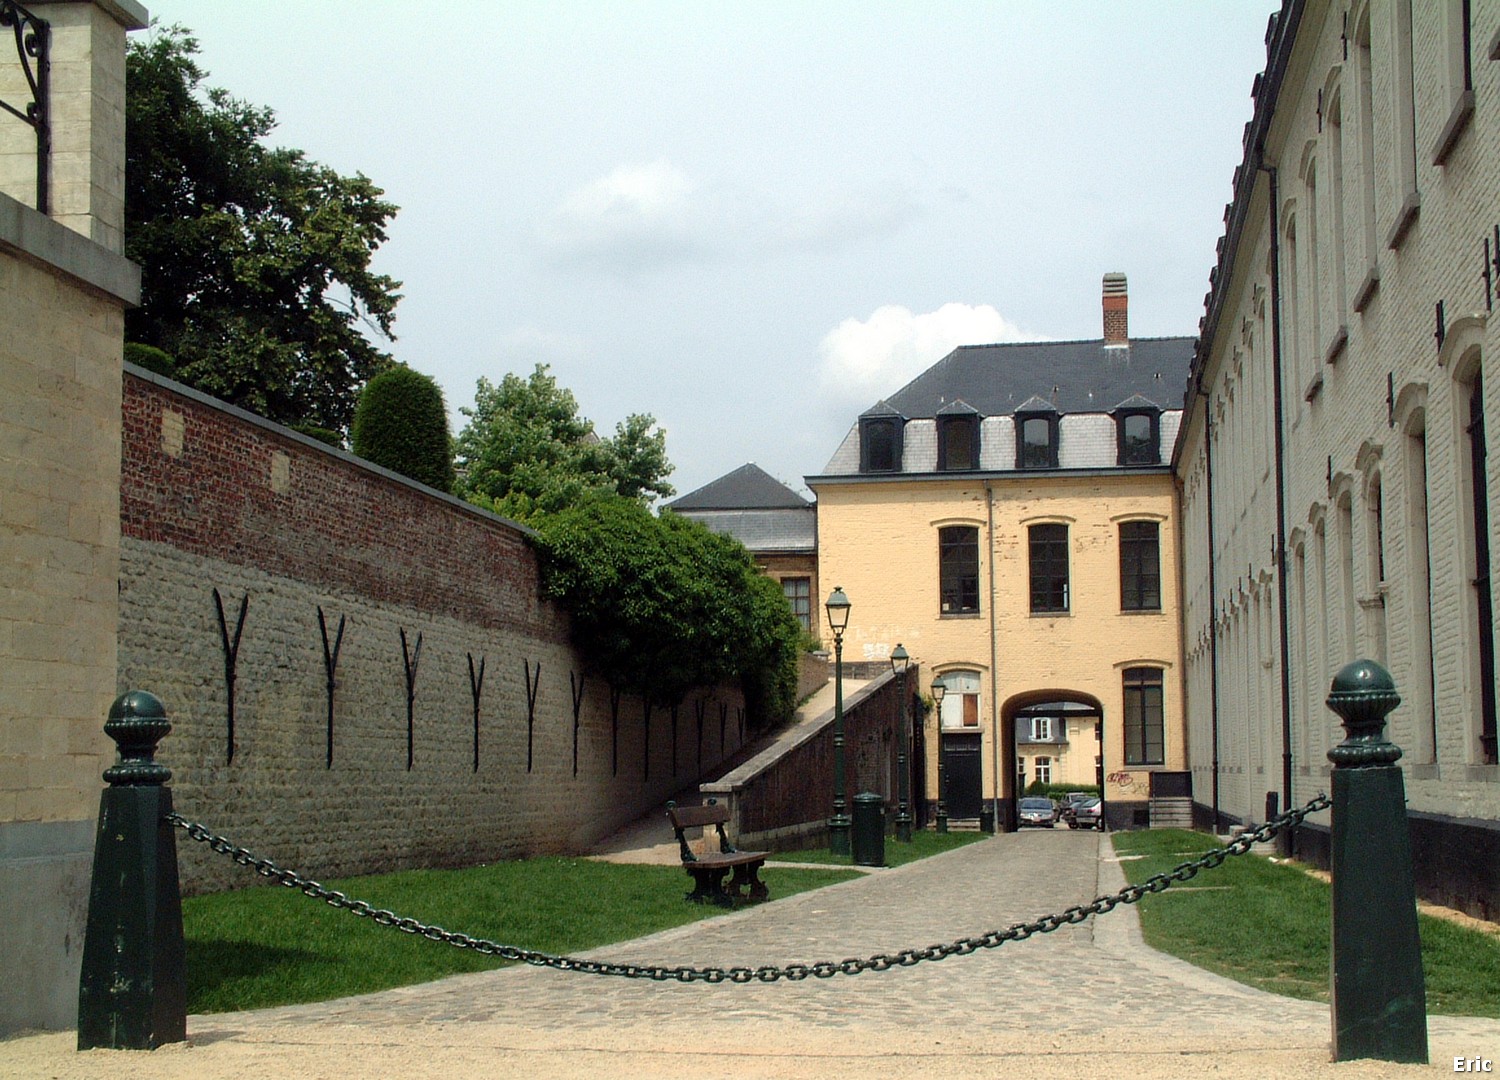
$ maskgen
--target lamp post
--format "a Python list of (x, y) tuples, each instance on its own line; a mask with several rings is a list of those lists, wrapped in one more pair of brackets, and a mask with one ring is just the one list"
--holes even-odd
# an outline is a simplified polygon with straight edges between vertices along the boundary
[(842, 637), (848, 623), (851, 603), (840, 587), (836, 587), (825, 603), (828, 624), (834, 635), (835, 653), (834, 795), (833, 814), (828, 823), (831, 853), (838, 855), (851, 855), (850, 834), (851, 820), (846, 812), (845, 791), (845, 762), (842, 681)]
[(898, 749), (898, 813), (896, 819), (896, 839), (902, 842), (910, 842), (912, 837), (912, 817), (909, 811), (909, 783), (908, 751), (909, 733), (906, 681), (911, 658), (902, 644), (898, 643), (890, 656), (891, 666), (898, 679), (898, 688), (900, 704), (900, 727)]
[(942, 677), (934, 678), (931, 688), (933, 698), (936, 704), (937, 722), (937, 753), (938, 799), (936, 822), (936, 832), (941, 833), (948, 833), (948, 817), (945, 802), (945, 780), (943, 759), (941, 707), (947, 687)]

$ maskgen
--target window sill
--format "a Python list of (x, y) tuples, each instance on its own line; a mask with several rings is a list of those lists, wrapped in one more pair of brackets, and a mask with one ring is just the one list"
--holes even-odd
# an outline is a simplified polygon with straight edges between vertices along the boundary
[(1467, 765), (1464, 770), (1464, 779), (1471, 782), (1490, 783), (1500, 783), (1500, 765), (1487, 764), (1483, 765)]
[(1122, 608), (1119, 613), (1121, 616), (1159, 616), (1164, 614), (1163, 609), (1159, 608), (1146, 608), (1130, 609)]
[(1432, 164), (1439, 167), (1444, 166), (1450, 153), (1465, 131), (1469, 128), (1475, 105), (1475, 95), (1473, 90), (1465, 90), (1460, 94), (1448, 119), (1434, 147), (1432, 155)]
[(939, 614), (940, 620), (970, 620), (979, 619), (983, 616), (981, 612), (976, 611), (972, 612), (943, 612)]
[(1353, 298), (1352, 305), (1354, 312), (1362, 314), (1378, 290), (1380, 279), (1380, 272), (1377, 266), (1371, 265)]
[(1071, 617), (1071, 611), (1067, 610), (1045, 611), (1033, 610), (1028, 614), (1033, 618), (1046, 618)]
[(1386, 247), (1393, 250), (1400, 247), (1408, 232), (1417, 219), (1420, 208), (1420, 194), (1414, 190), (1407, 193), (1392, 225), (1387, 234)]
[(1344, 351), (1348, 341), (1347, 325), (1339, 325), (1336, 329), (1328, 345), (1325, 349), (1323, 360), (1325, 364), (1331, 365), (1335, 364)]
[(1323, 376), (1321, 370), (1316, 372), (1305, 389), (1303, 395), (1305, 401), (1309, 403), (1313, 402), (1320, 394), (1323, 386)]

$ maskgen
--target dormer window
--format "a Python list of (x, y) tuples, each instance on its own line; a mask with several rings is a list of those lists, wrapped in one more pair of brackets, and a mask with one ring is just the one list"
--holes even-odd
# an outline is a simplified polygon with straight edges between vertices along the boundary
[(1160, 409), (1153, 403), (1138, 394), (1113, 409), (1117, 430), (1117, 464), (1121, 466), (1160, 465)]
[(979, 467), (980, 434), (979, 415), (977, 411), (961, 401), (956, 401), (939, 411), (936, 418), (938, 445), (938, 458), (937, 467), (939, 471), (952, 471), (973, 470)]
[(905, 418), (883, 403), (860, 417), (860, 472), (865, 473), (900, 472), (902, 465), (903, 430)]
[(1040, 398), (1033, 398), (1015, 412), (1015, 426), (1017, 441), (1016, 468), (1022, 469), (1058, 468), (1059, 430), (1059, 414), (1051, 404)]

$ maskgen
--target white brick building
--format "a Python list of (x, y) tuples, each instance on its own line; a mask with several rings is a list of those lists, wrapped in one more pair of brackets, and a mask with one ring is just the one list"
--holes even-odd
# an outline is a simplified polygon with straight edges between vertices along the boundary
[[(1328, 785), (1326, 751), (1343, 737), (1324, 701), (1335, 670), (1362, 655), (1389, 666), (1403, 698), (1387, 733), (1403, 750), (1420, 889), (1493, 919), (1500, 905), (1500, 767), (1496, 765), (1494, 639), (1488, 553), (1500, 548), (1490, 492), (1500, 490), (1500, 457), (1485, 454), (1486, 432), (1500, 432), (1500, 379), (1484, 374), (1500, 344), (1500, 84), (1500, 4), (1490, 0), (1286, 0), (1267, 31), (1268, 68), (1255, 82), (1255, 103), (1209, 295), (1173, 465), (1182, 491), (1185, 676), (1195, 800), (1222, 821), (1264, 820), (1269, 802), (1300, 804)], [(1315, 855), (1326, 842), (1326, 826), (1303, 831), (1298, 847)]]

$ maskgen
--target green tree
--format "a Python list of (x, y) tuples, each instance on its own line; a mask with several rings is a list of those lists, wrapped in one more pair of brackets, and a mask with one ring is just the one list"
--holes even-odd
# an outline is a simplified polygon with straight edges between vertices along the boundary
[(374, 376), (361, 391), (350, 429), (352, 451), (358, 456), (439, 490), (451, 493), (454, 481), (451, 440), (442, 390), (431, 377), (399, 364)]
[(745, 692), (748, 714), (757, 726), (788, 717), (794, 707), (800, 627), (778, 585), (760, 574), (742, 544), (671, 512), (655, 516), (639, 502), (619, 495), (593, 495), (568, 509), (537, 519), (544, 588), (569, 611), (575, 645), (609, 684), (664, 705), (677, 704), (692, 689), (738, 678)]
[(617, 494), (645, 505), (653, 496), (669, 496), (675, 491), (665, 478), (673, 470), (665, 452), (665, 436), (650, 415), (633, 415), (617, 426), (615, 437), (601, 440), (590, 421), (580, 416), (574, 394), (557, 384), (547, 365), (538, 365), (527, 379), (508, 372), (497, 385), (482, 377), (478, 382), (474, 407), (460, 410), (469, 420), (455, 441), (460, 472), (459, 493), (474, 502), (523, 521), (566, 509), (594, 494)]
[(396, 209), (363, 174), (347, 177), (308, 159), (299, 150), (269, 147), (263, 141), (275, 127), (274, 112), (235, 99), (222, 89), (201, 89), (206, 73), (195, 63), (198, 42), (179, 26), (131, 41), (127, 51), (126, 254), (143, 269), (141, 307), (127, 313), (127, 339), (163, 349), (174, 358), (177, 378), (203, 391), (280, 422), (347, 428), (359, 386), (391, 361), (362, 331), (390, 340), (399, 282), (370, 270), (370, 262)]

